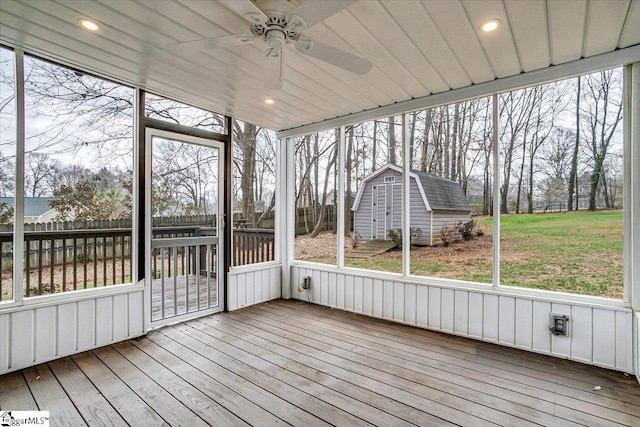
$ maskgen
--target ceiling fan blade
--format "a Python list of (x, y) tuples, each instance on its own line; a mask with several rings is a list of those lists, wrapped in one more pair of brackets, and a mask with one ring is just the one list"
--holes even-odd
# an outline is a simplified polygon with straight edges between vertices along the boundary
[(282, 88), (283, 82), (283, 74), (284, 52), (283, 48), (271, 48), (267, 50), (265, 63), (264, 78), (264, 83), (265, 89), (278, 89)]
[(316, 24), (337, 13), (343, 9), (348, 7), (358, 0), (330, 0), (316, 1), (306, 0), (298, 7), (291, 12), (291, 14), (297, 15), (302, 18), (306, 23), (308, 28)]
[(370, 71), (373, 65), (370, 61), (340, 49), (312, 40), (307, 37), (301, 37), (295, 44), (297, 50), (302, 53), (344, 69), (358, 75), (363, 75)]
[(269, 19), (252, 1), (248, 0), (219, 0), (219, 2), (223, 4), (228, 8), (237, 14), (241, 16), (247, 20), (253, 23), (264, 23)]
[(260, 40), (259, 38), (248, 34), (242, 34), (240, 35), (232, 35), (212, 38), (208, 38), (184, 42), (175, 43), (166, 45), (165, 48), (170, 52), (178, 54), (185, 54), (212, 49), (230, 47), (254, 42)]

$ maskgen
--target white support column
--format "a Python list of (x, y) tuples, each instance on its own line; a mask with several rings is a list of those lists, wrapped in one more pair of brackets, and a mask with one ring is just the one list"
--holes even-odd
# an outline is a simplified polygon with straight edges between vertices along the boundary
[(345, 233), (347, 225), (345, 223), (345, 211), (347, 208), (346, 204), (352, 202), (345, 199), (345, 127), (343, 126), (338, 129), (338, 151), (337, 184), (337, 195), (334, 201), (334, 205), (337, 210), (336, 221), (337, 219), (337, 267), (344, 267), (344, 251)]
[(409, 173), (411, 168), (410, 162), (411, 154), (409, 148), (409, 125), (406, 113), (402, 113), (402, 154), (403, 158), (402, 169), (402, 208), (401, 212), (402, 230), (402, 268), (403, 276), (408, 276), (410, 273), (410, 240), (411, 236), (410, 231), (410, 179)]
[(500, 161), (499, 138), (499, 99), (497, 93), (492, 96), (493, 108), (493, 188), (492, 192), (493, 198), (493, 257), (492, 282), (494, 288), (499, 286), (500, 278)]
[(21, 303), (23, 298), (23, 265), (24, 261), (23, 257), (25, 248), (24, 243), (24, 175), (25, 129), (24, 57), (23, 51), (16, 49), (14, 58), (15, 60), (15, 73), (14, 77), (15, 85), (16, 133), (16, 147), (15, 180), (13, 253), (13, 298), (16, 303)]
[(140, 210), (144, 210), (144, 206), (140, 206), (140, 200), (137, 193), (139, 191), (140, 169), (141, 163), (145, 160), (140, 158), (143, 154), (140, 149), (140, 136), (142, 131), (139, 127), (143, 125), (139, 116), (142, 93), (141, 88), (135, 88), (134, 93), (133, 118), (133, 166), (132, 188), (135, 193), (132, 199), (132, 234), (130, 252), (130, 261), (132, 270), (132, 274), (131, 278), (133, 283), (137, 282), (141, 276), (141, 272), (138, 271), (138, 259), (139, 255), (138, 250), (139, 246), (137, 242), (141, 239), (145, 239), (145, 224), (140, 224), (139, 218), (141, 218)]
[[(625, 297), (630, 301), (633, 312), (633, 333), (632, 342), (634, 366), (636, 378), (640, 383), (640, 61), (625, 68), (625, 107), (629, 107), (625, 112), (625, 142), (624, 152), (625, 162), (625, 181), (623, 186), (624, 194), (627, 198), (623, 199), (625, 216), (625, 258), (624, 263), (626, 267), (625, 276)], [(627, 130), (626, 123), (630, 123)]]
[(286, 138), (279, 141), (280, 147), (280, 166), (278, 174), (280, 185), (279, 187), (281, 195), (280, 200), (280, 225), (278, 233), (283, 241), (281, 246), (282, 268), (282, 298), (287, 299), (291, 298), (291, 266), (294, 256), (295, 224), (295, 153), (294, 140), (291, 138)]
[(632, 65), (629, 86), (631, 102), (631, 107), (629, 112), (630, 132), (630, 138), (628, 150), (628, 164), (624, 164), (629, 170), (628, 176), (630, 191), (630, 199), (625, 211), (629, 217), (629, 230), (630, 245), (628, 258), (624, 261), (628, 262), (629, 268), (628, 278), (630, 283), (629, 289), (631, 305), (636, 312), (640, 312), (640, 62)]

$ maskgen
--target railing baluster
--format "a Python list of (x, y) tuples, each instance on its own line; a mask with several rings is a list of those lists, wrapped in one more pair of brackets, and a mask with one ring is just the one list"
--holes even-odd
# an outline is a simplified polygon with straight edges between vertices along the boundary
[(30, 279), (31, 273), (30, 275), (31, 270), (30, 259), (30, 253), (31, 241), (26, 241), (25, 244), (25, 250), (26, 254), (25, 261), (25, 271), (26, 285), (26, 289), (23, 291), (23, 295), (26, 291), (26, 296), (29, 297), (30, 295)]
[[(112, 284), (116, 284), (116, 236), (112, 236)], [(106, 286), (106, 281), (105, 284)]]
[(121, 283), (125, 283), (125, 276), (126, 278), (125, 269), (125, 236), (120, 236), (120, 241), (121, 261)]
[(98, 271), (97, 258), (97, 249), (98, 241), (97, 237), (93, 237), (93, 279), (94, 287), (98, 287), (97, 269)]
[(102, 238), (102, 244), (103, 242), (102, 249), (102, 254), (103, 274), (103, 286), (106, 286), (107, 280), (107, 261), (106, 250), (107, 242), (107, 238), (106, 236)]
[[(83, 288), (86, 289), (88, 284), (87, 269), (88, 248), (87, 241), (87, 237), (83, 238), (83, 251), (82, 255), (83, 263)], [(94, 284), (95, 288), (96, 284)]]
[(175, 247), (172, 247), (173, 255), (174, 270), (173, 281), (173, 316), (177, 315), (177, 287), (178, 267), (177, 260), (178, 256), (177, 251), (177, 247), (173, 246)]
[(77, 290), (77, 238), (74, 238), (73, 241), (73, 290)]
[(55, 257), (55, 240), (51, 238), (50, 245), (50, 261), (49, 265), (50, 271), (50, 293), (54, 293), (55, 291), (54, 275)]
[(67, 258), (67, 253), (66, 240), (64, 237), (62, 240), (62, 292), (66, 292), (66, 278)]
[(38, 295), (42, 295), (43, 293), (42, 278), (43, 256), (43, 240), (39, 239), (41, 240), (38, 240)]

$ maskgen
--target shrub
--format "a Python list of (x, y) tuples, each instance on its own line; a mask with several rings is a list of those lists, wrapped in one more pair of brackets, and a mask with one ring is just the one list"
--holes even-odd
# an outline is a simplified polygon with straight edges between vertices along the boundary
[[(397, 244), (401, 249), (402, 245), (402, 229), (390, 229), (386, 235)], [(413, 244), (418, 238), (422, 236), (422, 230), (419, 228), (410, 228), (410, 244)]]
[(453, 239), (453, 230), (446, 226), (441, 227), (440, 235), (443, 246), (449, 246)]
[(476, 236), (478, 236), (479, 237), (484, 235), (484, 230), (482, 228), (478, 228), (476, 231)]
[(462, 220), (457, 223), (455, 227), (455, 231), (465, 240), (469, 240), (473, 239), (474, 235), (473, 230), (476, 225), (475, 220), (471, 220), (467, 222), (463, 222)]

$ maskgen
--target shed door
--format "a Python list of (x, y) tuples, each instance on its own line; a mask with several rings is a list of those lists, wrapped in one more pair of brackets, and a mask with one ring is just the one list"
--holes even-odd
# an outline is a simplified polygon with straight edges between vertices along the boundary
[(386, 239), (387, 237), (388, 222), (390, 217), (389, 213), (391, 209), (390, 205), (391, 201), (387, 196), (387, 189), (391, 186), (381, 185), (372, 185), (372, 239)]

